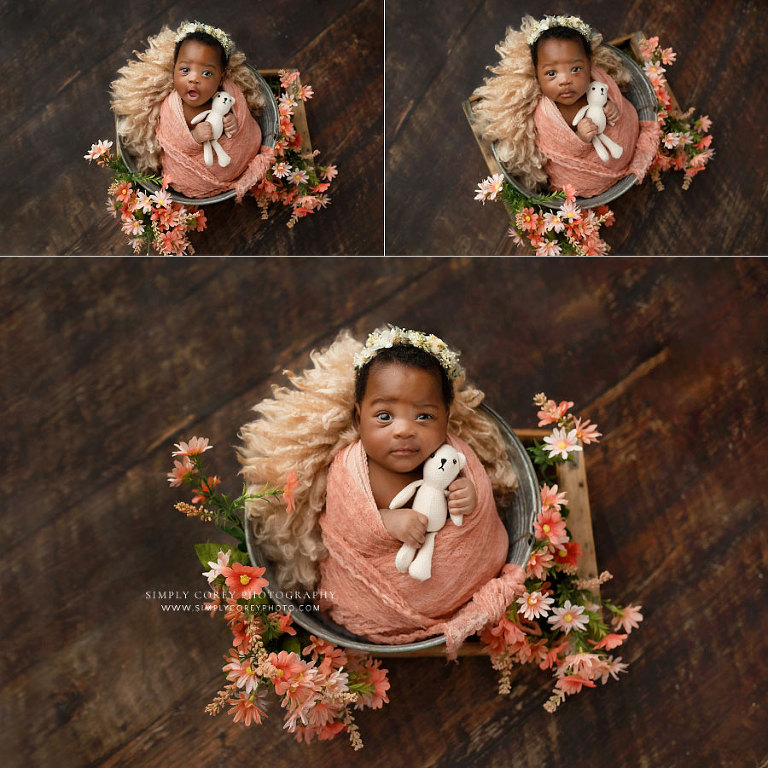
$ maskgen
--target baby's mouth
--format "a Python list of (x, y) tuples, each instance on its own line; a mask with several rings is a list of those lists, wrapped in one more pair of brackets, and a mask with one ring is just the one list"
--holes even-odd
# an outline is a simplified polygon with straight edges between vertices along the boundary
[(198, 98), (199, 94), (197, 91), (193, 90), (189, 90), (187, 96), (188, 94), (188, 98), (193, 100)]

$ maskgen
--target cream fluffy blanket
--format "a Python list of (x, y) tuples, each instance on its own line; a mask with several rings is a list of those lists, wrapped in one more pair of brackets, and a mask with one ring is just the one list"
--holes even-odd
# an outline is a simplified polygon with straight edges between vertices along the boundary
[(639, 121), (635, 108), (622, 94), (614, 80), (599, 68), (592, 67), (592, 79), (608, 84), (609, 88), (608, 97), (619, 107), (620, 117), (615, 126), (606, 126), (605, 134), (622, 146), (624, 152), (620, 158), (603, 162), (598, 156), (591, 143), (583, 142), (566, 122), (555, 103), (547, 97), (542, 97), (534, 113), (537, 146), (547, 158), (545, 168), (551, 187), (562, 190), (567, 183), (573, 185), (580, 197), (591, 197), (603, 192), (628, 174), (635, 174), (641, 182), (656, 153), (660, 137), (660, 127), (656, 121)]
[(170, 179), (171, 186), (180, 193), (193, 198), (200, 198), (214, 195), (235, 188), (238, 200), (255, 184), (262, 179), (274, 160), (274, 150), (261, 144), (261, 128), (249, 111), (245, 97), (233, 81), (227, 78), (223, 83), (223, 90), (235, 97), (235, 103), (232, 109), (238, 121), (238, 129), (234, 136), (229, 138), (222, 134), (219, 143), (231, 158), (231, 163), (223, 169), (215, 160), (212, 166), (206, 166), (203, 157), (203, 146), (193, 139), (184, 117), (182, 100), (176, 91), (172, 91), (162, 103), (157, 128), (157, 138), (162, 148), (161, 159), (163, 174)]
[(359, 441), (343, 449), (334, 460), (328, 473), (326, 509), (320, 518), (322, 539), (330, 555), (320, 564), (320, 591), (334, 597), (320, 605), (334, 620), (354, 633), (379, 643), (402, 644), (445, 633), (448, 658), (455, 658), (458, 648), (467, 636), (498, 620), (512, 599), (523, 591), (524, 573), (519, 566), (505, 565), (508, 549), (507, 532), (497, 513), (489, 479), (481, 463), (470, 447), (458, 438), (450, 436), (448, 442), (467, 456), (466, 473), (475, 485), (478, 500), (476, 510), (458, 528), (449, 520), (436, 537), (431, 578), (423, 583), (395, 570), (395, 558), (402, 543), (390, 537), (384, 526), (370, 487), (366, 455)]

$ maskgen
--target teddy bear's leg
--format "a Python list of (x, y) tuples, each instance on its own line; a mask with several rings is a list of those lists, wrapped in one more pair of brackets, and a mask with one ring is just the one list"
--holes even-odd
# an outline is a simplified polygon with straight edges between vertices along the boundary
[(204, 157), (204, 161), (207, 166), (213, 166), (213, 153), (210, 140), (203, 143)]
[(231, 159), (221, 146), (217, 140), (213, 140), (211, 143), (216, 153), (218, 161), (220, 167), (225, 167), (229, 165), (231, 161)]
[(602, 136), (598, 135), (593, 138), (592, 143), (593, 146), (598, 155), (603, 162), (608, 162), (609, 158), (609, 155), (607, 151), (600, 141), (601, 137)]
[(461, 527), (463, 523), (463, 515), (455, 515), (451, 514), (450, 516), (452, 521), (456, 526)]
[(623, 148), (610, 138), (602, 133), (599, 138), (600, 138), (602, 142), (607, 148), (613, 158), (617, 159), (621, 157), (623, 153)]
[(431, 577), (431, 565), (434, 548), (434, 544), (436, 536), (436, 532), (427, 532), (425, 541), (415, 558), (408, 569), (409, 574), (413, 578), (420, 581), (425, 581)]
[(404, 573), (407, 571), (409, 566), (413, 560), (416, 553), (416, 549), (404, 543), (403, 543), (397, 554), (395, 562), (396, 567), (399, 572)]

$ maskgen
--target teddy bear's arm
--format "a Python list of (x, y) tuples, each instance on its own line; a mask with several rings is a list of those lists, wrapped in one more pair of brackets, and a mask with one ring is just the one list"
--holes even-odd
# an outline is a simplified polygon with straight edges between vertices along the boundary
[(571, 125), (575, 126), (581, 121), (586, 114), (589, 107), (588, 105), (579, 109), (574, 118)]
[(211, 109), (204, 111), (197, 115), (193, 118), (190, 124), (194, 125), (203, 120), (211, 113)]
[(402, 489), (392, 500), (389, 505), (389, 509), (395, 509), (403, 506), (413, 495), (419, 486), (423, 485), (423, 478), (412, 482)]

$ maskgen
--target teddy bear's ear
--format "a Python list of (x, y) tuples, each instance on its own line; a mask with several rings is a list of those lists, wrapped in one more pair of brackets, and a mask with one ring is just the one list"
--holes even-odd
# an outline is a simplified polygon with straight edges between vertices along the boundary
[(463, 469), (466, 465), (466, 457), (463, 453), (459, 452), (457, 455), (459, 462), (460, 469)]

